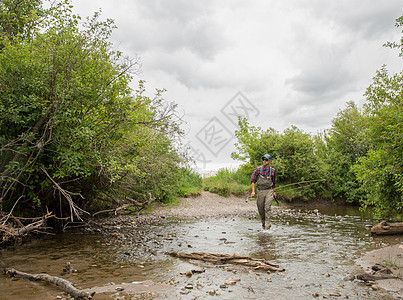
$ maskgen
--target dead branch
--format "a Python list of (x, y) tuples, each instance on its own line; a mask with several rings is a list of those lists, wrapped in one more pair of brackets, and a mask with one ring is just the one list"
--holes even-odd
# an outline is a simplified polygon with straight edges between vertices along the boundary
[(65, 292), (66, 292), (70, 295), (75, 299), (90, 299), (94, 296), (95, 292), (91, 293), (86, 292), (78, 289), (73, 286), (72, 283), (65, 279), (43, 273), (41, 274), (31, 274), (19, 271), (12, 268), (4, 268), (5, 273), (11, 277), (17, 277), (26, 279), (34, 281), (39, 281), (39, 280), (52, 283), (63, 288)]
[(100, 214), (114, 212), (115, 216), (119, 210), (122, 210), (133, 206), (140, 207), (142, 211), (142, 209), (147, 209), (150, 204), (156, 200), (154, 197), (153, 199), (151, 193), (149, 193), (149, 200), (146, 202), (140, 202), (136, 200), (126, 196), (125, 200), (127, 200), (131, 202), (132, 203), (124, 204), (116, 208), (99, 211), (91, 215), (93, 216), (93, 217)]
[(19, 201), (23, 196), (20, 196), (16, 201), (13, 206), (9, 213), (5, 219), (2, 225), (5, 225), (7, 221), (12, 214), (13, 211), (15, 207)]
[(399, 277), (399, 276), (387, 274), (380, 274), (374, 275), (366, 273), (362, 274), (360, 274), (355, 277), (358, 279), (364, 281), (372, 281), (386, 279), (403, 279)]
[[(71, 194), (74, 194), (63, 189), (48, 173), (45, 169), (41, 167), (41, 169), (52, 182), (57, 190), (61, 193), (68, 202), (70, 209), (70, 215), (71, 221), (74, 221), (74, 215), (81, 221), (83, 221), (80, 215), (82, 213), (90, 214), (79, 207), (74, 203), (72, 199)], [(79, 196), (83, 197), (80, 195), (79, 195)]]
[(113, 209), (104, 210), (96, 212), (97, 213), (92, 214), (93, 217), (97, 215), (105, 213), (114, 212), (115, 216), (119, 210), (126, 209), (126, 208), (134, 205), (130, 204), (125, 204), (117, 208)]
[(43, 228), (46, 224), (47, 219), (53, 217), (52, 213), (48, 213), (42, 217), (39, 221), (36, 221), (27, 225), (23, 225), (19, 220), (12, 215), (10, 216), (22, 227), (18, 228), (15, 228), (11, 226), (8, 226), (4, 221), (0, 226), (0, 244), (3, 244), (13, 240), (15, 240), (22, 236), (26, 235), (33, 231), (40, 229), (38, 228)]
[(134, 205), (138, 207), (142, 207), (144, 209), (148, 208), (149, 205), (157, 199), (153, 198), (152, 197), (151, 193), (148, 193), (149, 198), (148, 201), (143, 203), (135, 200), (131, 198), (126, 196), (126, 199), (133, 203)]
[(277, 265), (263, 259), (256, 259), (246, 256), (239, 255), (235, 253), (233, 255), (225, 254), (219, 254), (200, 252), (187, 253), (181, 252), (171, 252), (170, 255), (174, 257), (189, 259), (200, 260), (209, 262), (217, 264), (235, 264), (247, 266), (252, 267), (256, 270), (261, 270), (270, 272), (272, 271), (276, 271), (280, 272), (286, 270)]

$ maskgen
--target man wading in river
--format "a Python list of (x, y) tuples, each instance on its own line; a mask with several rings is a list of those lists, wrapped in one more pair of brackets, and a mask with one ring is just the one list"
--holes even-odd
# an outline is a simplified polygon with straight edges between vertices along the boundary
[(255, 184), (258, 190), (257, 197), (257, 206), (258, 210), (261, 220), (263, 229), (269, 229), (271, 226), (270, 218), (271, 220), (271, 206), (273, 199), (276, 195), (275, 191), (276, 183), (276, 173), (274, 168), (270, 167), (271, 157), (268, 153), (261, 157), (263, 161), (263, 165), (255, 169), (251, 177), (251, 184), (252, 192), (250, 197), (255, 197)]

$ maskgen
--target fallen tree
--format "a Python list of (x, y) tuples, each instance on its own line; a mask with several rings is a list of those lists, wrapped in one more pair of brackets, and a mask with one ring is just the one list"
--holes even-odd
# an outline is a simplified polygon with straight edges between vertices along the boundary
[[(7, 244), (7, 243), (12, 242), (34, 231), (41, 229), (46, 228), (46, 223), (48, 219), (54, 217), (53, 213), (48, 212), (47, 214), (40, 218), (32, 219), (33, 222), (26, 225), (22, 224), (20, 220), (12, 215), (11, 212), (9, 214), (0, 220), (0, 246)], [(10, 224), (9, 219), (11, 218), (15, 224)], [(18, 227), (13, 226), (17, 223)]]
[(26, 279), (34, 281), (39, 281), (39, 280), (52, 283), (63, 288), (65, 292), (66, 292), (75, 299), (90, 299), (94, 296), (95, 292), (91, 293), (80, 290), (74, 287), (71, 282), (65, 279), (43, 273), (39, 274), (31, 274), (19, 271), (12, 268), (4, 268), (4, 272), (11, 277), (17, 277)]
[(375, 225), (371, 228), (371, 234), (380, 235), (388, 235), (403, 234), (403, 223), (389, 223), (385, 221), (383, 221)]
[(286, 270), (279, 267), (279, 265), (275, 264), (263, 259), (258, 259), (240, 255), (235, 253), (233, 255), (225, 254), (219, 254), (200, 252), (187, 253), (181, 252), (171, 252), (170, 255), (174, 257), (189, 259), (200, 260), (217, 264), (233, 264), (242, 265), (246, 266), (251, 267), (255, 270), (259, 270), (271, 272), (272, 271), (276, 271), (280, 272)]

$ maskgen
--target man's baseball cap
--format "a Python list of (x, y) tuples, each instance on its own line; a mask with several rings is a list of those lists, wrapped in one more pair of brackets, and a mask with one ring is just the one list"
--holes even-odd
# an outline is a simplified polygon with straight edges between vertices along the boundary
[(268, 154), (266, 154), (262, 156), (262, 159), (267, 158), (265, 159), (271, 160), (271, 156)]

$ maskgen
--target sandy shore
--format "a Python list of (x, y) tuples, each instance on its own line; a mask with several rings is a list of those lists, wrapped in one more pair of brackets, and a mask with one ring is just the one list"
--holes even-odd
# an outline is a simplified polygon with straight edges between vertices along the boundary
[(232, 196), (228, 197), (223, 197), (216, 194), (204, 191), (201, 195), (194, 198), (181, 198), (178, 204), (173, 207), (161, 207), (163, 206), (156, 207), (153, 213), (159, 216), (169, 217), (188, 218), (192, 219), (193, 218), (218, 217), (225, 216), (256, 216), (257, 212), (256, 201), (250, 201), (246, 202), (246, 197), (244, 198)]
[[(386, 290), (393, 296), (398, 299), (403, 299), (403, 243), (395, 245), (385, 247), (369, 252), (355, 262), (359, 265), (364, 269), (366, 273), (371, 274), (377, 276), (388, 275), (384, 277), (395, 277), (397, 278), (383, 279), (375, 280), (373, 287), (377, 288), (378, 287)], [(372, 267), (378, 264), (385, 267), (391, 272), (375, 272)]]

